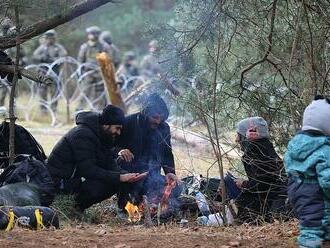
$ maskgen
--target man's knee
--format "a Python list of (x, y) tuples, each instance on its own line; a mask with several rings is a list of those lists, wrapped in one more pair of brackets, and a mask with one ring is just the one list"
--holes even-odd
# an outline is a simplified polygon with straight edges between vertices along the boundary
[(105, 183), (106, 182), (98, 181), (86, 180), (86, 181), (82, 183), (79, 191), (77, 195), (76, 200), (81, 209), (85, 209), (94, 204), (102, 201), (108, 198), (117, 193), (119, 189), (118, 185), (113, 185)]

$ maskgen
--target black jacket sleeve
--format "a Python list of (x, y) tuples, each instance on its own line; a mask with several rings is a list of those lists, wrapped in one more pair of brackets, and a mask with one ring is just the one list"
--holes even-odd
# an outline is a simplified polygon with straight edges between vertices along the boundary
[[(88, 179), (104, 180), (105, 181), (120, 182), (120, 170), (109, 170), (102, 168), (102, 166), (97, 164), (97, 160), (96, 156), (98, 147), (96, 145), (95, 139), (93, 136), (84, 134), (83, 132), (79, 132), (73, 137), (72, 146), (74, 154), (76, 158), (76, 165), (79, 175)], [(111, 168), (110, 164), (106, 167)], [(113, 160), (112, 163), (116, 163)]]

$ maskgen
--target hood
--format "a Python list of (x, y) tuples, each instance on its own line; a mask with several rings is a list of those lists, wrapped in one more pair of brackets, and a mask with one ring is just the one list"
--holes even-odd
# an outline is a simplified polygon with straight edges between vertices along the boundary
[(87, 111), (85, 112), (81, 112), (77, 114), (76, 119), (76, 124), (79, 125), (85, 125), (87, 126), (94, 132), (99, 136), (100, 132), (99, 121), (99, 113), (91, 111)]
[(304, 161), (310, 156), (317, 150), (326, 144), (330, 145), (330, 138), (326, 136), (322, 135), (316, 135), (305, 133), (306, 132), (301, 132), (296, 135), (290, 142), (288, 146), (287, 152), (284, 156), (288, 156), (292, 159), (298, 161)]
[(164, 116), (164, 121), (167, 120), (167, 119), (169, 115), (169, 111), (165, 102), (157, 93), (153, 93), (155, 94), (151, 94), (144, 102), (142, 108), (142, 113), (146, 116), (151, 116), (156, 113), (161, 114)]

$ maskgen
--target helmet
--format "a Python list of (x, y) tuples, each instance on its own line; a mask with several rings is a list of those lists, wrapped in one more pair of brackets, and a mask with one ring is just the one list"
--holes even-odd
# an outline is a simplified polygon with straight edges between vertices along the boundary
[(6, 33), (13, 25), (10, 19), (9, 18), (5, 18), (2, 22), (3, 23), (0, 23), (1, 28), (4, 33)]
[(152, 47), (157, 49), (158, 47), (158, 41), (156, 40), (151, 40), (148, 45), (150, 46), (148, 47)]
[(124, 60), (127, 61), (134, 60), (136, 57), (135, 53), (133, 51), (129, 51), (125, 53), (124, 56)]
[(52, 30), (49, 30), (44, 33), (44, 37), (47, 38), (56, 38), (57, 33), (56, 32), (54, 29), (50, 29)]
[(86, 28), (86, 33), (88, 34), (92, 34), (98, 36), (100, 35), (101, 31), (101, 29), (97, 26), (93, 26)]
[(100, 40), (103, 42), (105, 42), (109, 44), (113, 43), (112, 42), (112, 35), (110, 31), (103, 31), (100, 36)]

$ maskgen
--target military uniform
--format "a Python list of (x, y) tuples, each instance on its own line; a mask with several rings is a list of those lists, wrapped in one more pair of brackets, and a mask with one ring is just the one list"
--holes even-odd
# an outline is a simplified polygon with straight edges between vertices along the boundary
[[(9, 88), (7, 87), (8, 83), (4, 79), (0, 79), (0, 106), (4, 106), (6, 97), (9, 92)], [(20, 49), (19, 60), (19, 66), (23, 67), (27, 65), (28, 61), (24, 48), (21, 45)], [(1, 28), (2, 34), (4, 36), (8, 34), (15, 29), (8, 21), (9, 20), (5, 20)], [(6, 50), (5, 51), (5, 52), (14, 62), (16, 59), (16, 47), (13, 47)]]
[[(39, 46), (33, 53), (33, 61), (36, 63), (45, 63), (50, 64), (59, 58), (67, 55), (67, 51), (65, 49), (61, 44), (55, 43), (47, 43), (45, 40), (44, 43)], [(59, 82), (54, 83), (54, 84), (50, 86), (45, 85), (41, 85), (39, 89), (39, 94), (42, 100), (47, 101), (48, 90), (53, 98), (56, 98), (59, 93)], [(50, 30), (45, 33), (45, 39), (50, 38), (55, 39), (56, 35), (55, 30)], [(56, 112), (58, 100), (54, 99), (51, 105), (52, 111)], [(49, 68), (45, 66), (40, 66), (40, 72), (46, 74)], [(55, 74), (59, 74), (60, 67), (57, 65), (52, 68)], [(46, 107), (42, 105), (40, 107), (43, 112), (46, 112)]]
[(117, 73), (119, 76), (118, 81), (121, 86), (125, 90), (129, 90), (133, 88), (136, 80), (132, 80), (131, 78), (134, 77), (139, 76), (139, 69), (137, 65), (135, 59), (135, 53), (130, 51), (125, 53), (124, 58), (124, 63), (118, 68)]
[(118, 69), (119, 65), (120, 65), (121, 61), (120, 51), (117, 46), (115, 46), (112, 42), (112, 36), (110, 32), (108, 31), (103, 31), (100, 36), (100, 42), (103, 43), (107, 44), (109, 47), (109, 53), (112, 59), (115, 69)]
[[(77, 58), (80, 63), (87, 63), (82, 69), (82, 74), (87, 73), (89, 74), (84, 77), (83, 82), (83, 90), (86, 91), (86, 95), (90, 101), (100, 98), (94, 106), (98, 109), (101, 109), (105, 107), (107, 103), (106, 95), (104, 93), (104, 85), (102, 82), (102, 76), (97, 63), (96, 56), (98, 53), (105, 52), (111, 55), (111, 51), (110, 47), (106, 44), (99, 41), (98, 38), (101, 31), (98, 27), (94, 26), (86, 29), (86, 34), (91, 34), (95, 36), (95, 40), (89, 40), (85, 43), (81, 45)], [(77, 110), (83, 110), (85, 103), (85, 99), (81, 97)], [(103, 94), (102, 98), (100, 96)]]
[(161, 73), (161, 67), (158, 61), (158, 59), (155, 53), (158, 49), (158, 45), (157, 41), (153, 40), (149, 43), (149, 54), (145, 55), (142, 60), (140, 66), (141, 71), (142, 75), (148, 78), (153, 78), (157, 76), (157, 75)]

